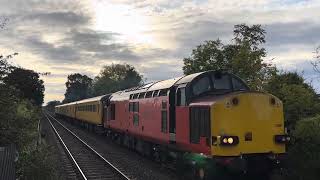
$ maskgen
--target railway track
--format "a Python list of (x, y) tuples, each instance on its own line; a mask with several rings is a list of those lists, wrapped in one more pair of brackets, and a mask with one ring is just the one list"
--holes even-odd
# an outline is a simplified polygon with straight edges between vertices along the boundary
[(87, 180), (95, 179), (104, 180), (114, 179), (123, 180), (131, 180), (127, 176), (107, 160), (100, 154), (74, 133), (54, 118), (49, 116), (44, 112), (44, 114), (47, 119), (65, 151), (74, 165), (75, 170), (77, 173), (77, 178)]

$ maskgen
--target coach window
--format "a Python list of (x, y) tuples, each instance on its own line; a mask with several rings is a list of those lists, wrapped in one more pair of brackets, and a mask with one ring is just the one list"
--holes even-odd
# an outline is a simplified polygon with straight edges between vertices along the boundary
[(159, 90), (155, 90), (153, 93), (153, 97), (157, 97), (159, 92)]
[(186, 103), (185, 88), (179, 88), (177, 91), (177, 106), (185, 106), (186, 104)]

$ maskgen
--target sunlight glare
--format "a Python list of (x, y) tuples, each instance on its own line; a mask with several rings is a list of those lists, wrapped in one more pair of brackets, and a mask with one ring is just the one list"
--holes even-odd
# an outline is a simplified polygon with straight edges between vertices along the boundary
[(148, 30), (147, 22), (147, 18), (139, 14), (137, 11), (126, 5), (114, 5), (109, 3), (103, 2), (95, 2), (94, 5), (95, 18), (94, 23), (94, 29), (101, 31), (106, 31), (118, 33), (123, 41), (128, 41), (134, 44), (152, 44), (152, 39), (151, 35), (143, 33)]

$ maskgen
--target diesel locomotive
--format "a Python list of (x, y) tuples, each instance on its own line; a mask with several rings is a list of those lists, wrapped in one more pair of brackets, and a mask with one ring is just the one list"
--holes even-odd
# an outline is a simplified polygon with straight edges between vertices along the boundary
[(286, 143), (290, 140), (285, 131), (282, 102), (276, 97), (268, 93), (251, 91), (244, 81), (231, 73), (220, 71), (207, 71), (156, 82), (102, 96), (56, 106), (55, 111), (56, 115), (79, 122), (96, 131), (103, 132), (119, 143), (137, 151), (144, 155), (153, 157), (160, 161), (177, 161), (182, 158), (192, 169), (189, 173), (196, 178), (203, 179), (207, 178), (220, 168), (230, 172), (240, 172), (245, 173), (252, 172), (259, 173), (270, 171), (272, 167), (286, 151)]

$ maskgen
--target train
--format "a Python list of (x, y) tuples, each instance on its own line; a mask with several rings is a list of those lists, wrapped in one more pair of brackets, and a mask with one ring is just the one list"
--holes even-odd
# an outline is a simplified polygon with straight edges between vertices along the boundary
[(188, 173), (195, 179), (208, 179), (216, 174), (218, 168), (231, 173), (247, 173), (260, 174), (270, 171), (279, 162), (286, 152), (286, 145), (290, 140), (285, 129), (282, 101), (269, 93), (250, 90), (247, 84), (237, 76), (231, 73), (223, 71), (205, 71), (171, 79), (159, 81), (112, 93), (71, 103), (55, 106), (55, 115), (67, 119), (80, 123), (95, 131), (104, 133), (115, 141), (148, 157), (152, 157), (158, 161), (183, 162), (181, 166), (191, 168), (184, 173)]

